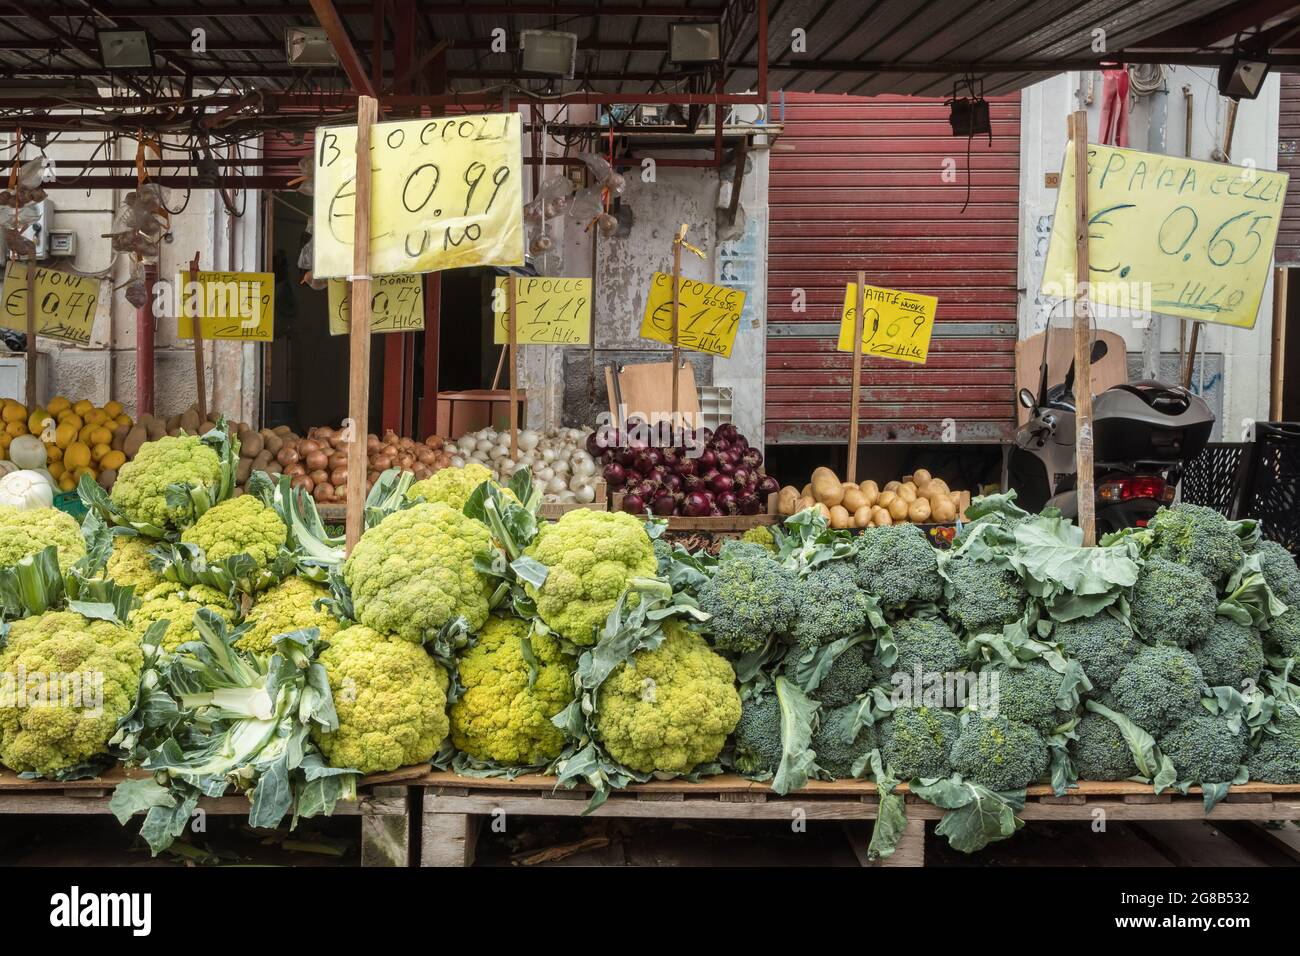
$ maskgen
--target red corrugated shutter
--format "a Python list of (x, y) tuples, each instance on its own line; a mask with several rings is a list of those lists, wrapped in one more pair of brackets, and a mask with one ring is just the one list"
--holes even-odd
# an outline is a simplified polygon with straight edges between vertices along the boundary
[[(935, 330), (926, 366), (864, 358), (861, 431), (863, 441), (997, 441), (1010, 436), (1014, 426), (1014, 352), (1017, 335), (1017, 253), (1019, 210), (1019, 96), (992, 100), (993, 145), (980, 137), (970, 146), (974, 175), (969, 207), (962, 213), (966, 192), (966, 139), (953, 137), (943, 101), (902, 97), (853, 98), (833, 95), (785, 95), (784, 132), (771, 156), (766, 423), (766, 440), (773, 443), (827, 443), (847, 440), (852, 356), (834, 349), (845, 285), (858, 269), (866, 269), (869, 284), (936, 295), (939, 300)], [(806, 312), (791, 310), (798, 289), (806, 294)], [(943, 177), (949, 157), (955, 162), (955, 179)], [(956, 435), (945, 435), (945, 424), (956, 422)], [(780, 106), (775, 106), (771, 118), (780, 122)]]
[(1291, 174), (1282, 214), (1275, 254), (1277, 263), (1283, 265), (1300, 265), (1300, 74), (1282, 73), (1281, 78), (1277, 170)]

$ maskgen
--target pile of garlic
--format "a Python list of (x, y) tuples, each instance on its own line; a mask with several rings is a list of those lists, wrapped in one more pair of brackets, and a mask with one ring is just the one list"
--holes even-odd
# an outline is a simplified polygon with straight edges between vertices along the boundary
[(461, 466), (472, 461), (489, 467), (497, 481), (505, 484), (518, 467), (530, 467), (535, 484), (542, 489), (545, 501), (559, 503), (589, 503), (595, 500), (597, 482), (600, 476), (600, 468), (587, 449), (589, 430), (576, 428), (551, 429), (544, 432), (523, 428), (518, 433), (519, 459), (517, 463), (510, 458), (510, 431), (486, 428), (462, 436), (448, 447), (453, 452), (452, 465)]

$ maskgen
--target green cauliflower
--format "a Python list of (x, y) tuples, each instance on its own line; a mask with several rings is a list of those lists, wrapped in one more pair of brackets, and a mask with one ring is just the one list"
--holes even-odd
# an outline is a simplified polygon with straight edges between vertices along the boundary
[(755, 560), (762, 559), (773, 560), (773, 553), (761, 545), (756, 543), (734, 539), (723, 542), (719, 550), (718, 557), (720, 561), (743, 560), (741, 559)]
[(328, 641), (342, 626), (329, 611), (316, 609), (315, 602), (330, 596), (329, 589), (300, 577), (292, 576), (258, 594), (245, 619), (247, 628), (235, 645), (241, 650), (260, 655), (269, 655), (274, 652), (273, 639), (278, 635), (309, 628), (316, 628), (321, 638)]
[(774, 535), (769, 527), (760, 525), (745, 531), (741, 536), (741, 541), (760, 545), (766, 550), (775, 554), (777, 549)]
[(194, 616), (201, 608), (208, 608), (230, 625), (235, 619), (235, 610), (228, 597), (216, 589), (201, 584), (188, 587), (172, 582), (164, 581), (140, 596), (142, 604), (130, 614), (130, 626), (141, 638), (151, 624), (165, 619), (169, 623), (161, 642), (162, 649), (173, 653), (182, 643), (200, 639), (194, 623)]
[(422, 499), (427, 503), (442, 502), (457, 511), (462, 510), (475, 489), (484, 482), (491, 482), (509, 498), (517, 501), (514, 494), (494, 481), (492, 472), (485, 466), (476, 462), (470, 462), (462, 467), (444, 467), (428, 478), (412, 483), (405, 494), (409, 502)]
[(1274, 717), (1254, 744), (1248, 759), (1249, 779), (1278, 784), (1291, 784), (1300, 783), (1300, 716), (1292, 707), (1284, 706)]
[(947, 562), (943, 570), (946, 578), (947, 614), (966, 634), (1000, 633), (1004, 625), (1015, 623), (1024, 615), (1028, 602), (1028, 594), (1019, 577), (1013, 570), (1000, 568), (988, 562), (977, 561), (959, 554)]
[(732, 762), (736, 769), (742, 773), (761, 774), (772, 774), (777, 770), (783, 755), (780, 700), (774, 692), (751, 696), (743, 701), (740, 717), (735, 729)]
[(1129, 779), (1139, 774), (1132, 752), (1117, 724), (1100, 714), (1088, 712), (1082, 717), (1075, 729), (1076, 739), (1070, 740), (1069, 749), (1079, 780), (1114, 781)]
[(632, 578), (655, 576), (658, 566), (652, 543), (641, 521), (630, 514), (579, 509), (566, 513), (558, 522), (543, 524), (534, 542), (525, 550), (525, 554), (549, 568), (547, 577), (540, 589), (529, 583), (525, 590), (535, 600), (538, 614), (549, 628), (576, 645), (590, 646), (618, 601), (627, 591)]
[(930, 779), (947, 777), (951, 772), (951, 751), (960, 734), (960, 718), (952, 712), (921, 706), (896, 708), (882, 724), (879, 735), (882, 756), (885, 766), (897, 779), (908, 780), (917, 778)]
[(951, 752), (952, 766), (963, 778), (997, 792), (1021, 790), (1040, 779), (1046, 772), (1049, 761), (1048, 746), (1039, 732), (1029, 725), (1000, 716), (996, 717), (974, 717), (965, 724)]
[(1158, 735), (1169, 729), (1199, 701), (1206, 686), (1203, 674), (1193, 655), (1188, 651), (1168, 645), (1142, 648), (1123, 669), (1111, 690), (1117, 710), (1152, 735)]
[(474, 568), (475, 556), (487, 554), (493, 546), (487, 526), (442, 503), (416, 505), (389, 515), (382, 522), (366, 530), (343, 566), (342, 577), (349, 588), (358, 622), (377, 631), (419, 644), (455, 618), (463, 617), (473, 632), (486, 623), (492, 587), (488, 579)]
[(599, 688), (594, 729), (613, 759), (639, 773), (661, 772), (682, 774), (716, 759), (741, 717), (741, 701), (735, 686), (735, 673), (727, 660), (711, 650), (703, 638), (670, 619), (664, 622), (664, 639), (657, 648), (636, 652), (630, 661), (619, 664)]
[(794, 596), (797, 579), (794, 573), (773, 560), (768, 552), (755, 545), (742, 545), (759, 553), (734, 554), (734, 543), (729, 543), (712, 577), (698, 591), (699, 608), (712, 615), (709, 625), (713, 644), (720, 649), (743, 654), (760, 650), (770, 638), (786, 633), (795, 622), (797, 607)]
[(221, 464), (218, 453), (195, 436), (163, 437), (142, 445), (135, 458), (123, 464), (110, 493), (110, 501), (132, 522), (150, 524), (165, 530), (180, 530), (192, 522), (193, 508), (188, 502), (181, 505), (168, 505), (165, 495), (167, 487), (174, 483), (206, 486), (218, 481), (221, 475)]
[(1204, 506), (1182, 503), (1159, 509), (1146, 525), (1153, 539), (1153, 554), (1193, 570), (1204, 577), (1217, 589), (1222, 587), (1245, 558), (1242, 543), (1232, 524), (1219, 512)]
[(1068, 656), (1078, 661), (1093, 686), (1092, 696), (1097, 696), (1110, 689), (1124, 667), (1142, 646), (1128, 622), (1103, 611), (1089, 617), (1055, 623), (1051, 637), (1061, 645)]
[(797, 609), (791, 635), (800, 646), (807, 649), (831, 643), (840, 638), (852, 636), (864, 630), (868, 622), (868, 599), (857, 587), (851, 562), (846, 561), (832, 561), (817, 566), (797, 582), (794, 593)]
[(1145, 561), (1134, 588), (1131, 606), (1132, 621), (1139, 634), (1150, 643), (1165, 644), (1187, 647), (1201, 639), (1213, 627), (1218, 601), (1214, 588), (1199, 572), (1172, 561), (1157, 557)]
[(1246, 683), (1257, 683), (1265, 665), (1263, 643), (1258, 630), (1223, 617), (1216, 617), (1210, 630), (1191, 649), (1202, 671), (1206, 684), (1212, 687), (1226, 686), (1241, 690)]
[(857, 725), (856, 714), (859, 708), (857, 704), (851, 704), (823, 712), (811, 742), (817, 765), (827, 774), (835, 779), (853, 779), (853, 765), (876, 748), (874, 727), (870, 724)]
[(103, 576), (123, 587), (133, 587), (137, 597), (163, 583), (163, 578), (152, 568), (149, 552), (156, 543), (151, 539), (136, 535), (116, 534), (112, 540), (112, 550)]
[(208, 563), (215, 563), (243, 553), (253, 558), (260, 570), (266, 567), (276, 558), (287, 539), (287, 528), (276, 512), (251, 495), (243, 495), (217, 504), (205, 512), (196, 523), (182, 532), (181, 541), (199, 547)]
[(1202, 711), (1188, 716), (1159, 738), (1160, 751), (1173, 762), (1178, 780), (1199, 783), (1220, 783), (1231, 782), (1246, 758), (1247, 736), (1244, 727), (1234, 730), (1227, 719)]
[(339, 720), (338, 730), (330, 732), (314, 727), (312, 737), (331, 767), (354, 769), (365, 775), (428, 762), (437, 752), (450, 731), (445, 702), (450, 677), (422, 647), (394, 636), (385, 636), (366, 626), (354, 626), (338, 631), (318, 657), (326, 672)]
[[(118, 721), (134, 707), (144, 658), (138, 636), (130, 629), (108, 621), (89, 619), (70, 611), (48, 613), (11, 622), (6, 646), (0, 656), (0, 680), (15, 692), (0, 699), (0, 763), (14, 771), (48, 775), (72, 768), (108, 751)], [(58, 676), (57, 689), (51, 678)]]
[[(550, 720), (574, 699), (573, 661), (561, 652), (561, 643), (551, 635), (530, 635), (530, 621), (493, 615), (478, 635), (476, 644), (459, 658), (459, 679), (466, 689), (450, 709), (451, 739), (456, 748), (474, 758), (510, 765), (535, 765), (555, 759), (564, 747), (564, 734)], [(534, 681), (530, 684), (530, 664), (523, 651), (523, 640), (529, 639), (536, 668)]]
[(1293, 607), (1289, 607), (1287, 611), (1270, 621), (1269, 628), (1264, 634), (1266, 645), (1270, 653), (1293, 659), (1300, 660), (1300, 605)]
[(1278, 599), (1289, 606), (1300, 605), (1300, 570), (1293, 555), (1286, 547), (1275, 541), (1261, 539), (1250, 552), (1260, 558), (1261, 569), (1267, 583)]
[(919, 528), (911, 524), (866, 528), (857, 540), (854, 561), (858, 587), (877, 597), (883, 608), (896, 608), (912, 601), (936, 602), (941, 597), (943, 582), (939, 575), (935, 548)]
[(1062, 684), (1062, 675), (1044, 662), (1035, 660), (1020, 668), (999, 668), (994, 672), (997, 679), (997, 714), (1012, 721), (1026, 724), (1044, 735), (1049, 735), (1068, 718), (1067, 714), (1057, 709), (1056, 696)]
[(74, 563), (86, 554), (87, 549), (77, 521), (68, 514), (53, 508), (39, 508), (23, 510), (7, 505), (0, 505), (0, 567), (10, 566), (27, 556), (36, 554), (51, 546), (56, 547), (60, 569), (66, 572)]

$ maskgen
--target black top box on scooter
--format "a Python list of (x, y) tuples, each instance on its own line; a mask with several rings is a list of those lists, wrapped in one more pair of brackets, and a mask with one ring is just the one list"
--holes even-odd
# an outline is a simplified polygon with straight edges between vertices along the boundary
[(1166, 463), (1185, 462), (1196, 456), (1208, 442), (1214, 423), (1214, 416), (1205, 400), (1182, 387), (1153, 381), (1139, 381), (1117, 385), (1097, 395), (1094, 401), (1094, 456), (1097, 463), (1118, 462), (1153, 462)]

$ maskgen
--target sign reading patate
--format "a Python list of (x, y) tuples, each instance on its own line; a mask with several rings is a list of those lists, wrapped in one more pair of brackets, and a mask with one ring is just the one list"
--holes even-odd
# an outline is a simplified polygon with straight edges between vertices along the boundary
[[(1253, 328), (1271, 262), (1289, 176), (1283, 173), (1186, 159), (1087, 143), (1089, 230), (1089, 299), (1108, 306), (1246, 328)], [(1075, 297), (1075, 164), (1072, 144), (1064, 163), (1042, 286), (1044, 296)]]
[[(591, 278), (516, 277), (516, 339), (518, 344), (576, 345), (590, 343), (591, 317)], [(494, 324), (494, 343), (508, 344), (508, 327), (506, 277), (497, 277), (493, 298)]]
[(268, 273), (199, 271), (192, 276), (187, 272), (177, 274), (177, 288), (181, 290), (179, 297), (178, 337), (185, 340), (193, 337), (193, 318), (198, 317), (204, 339), (216, 339), (269, 342), (273, 340), (274, 320), (274, 274)]
[[(96, 278), (39, 267), (35, 270), (35, 324), (37, 335), (84, 346), (89, 345), (100, 289), (100, 281)], [(8, 264), (3, 284), (3, 307), (0, 311), (0, 327), (25, 332), (27, 327), (27, 264), (15, 261)]]
[[(866, 285), (864, 289), (861, 350), (863, 354), (883, 357), (925, 365), (938, 302), (936, 297), (916, 293), (893, 290)], [(856, 283), (849, 283), (846, 289), (837, 349), (843, 352), (852, 352), (857, 298)]]
[[(679, 284), (678, 346), (729, 358), (734, 344), (746, 298), (742, 291), (681, 277)], [(672, 274), (655, 272), (652, 277), (640, 333), (642, 337), (672, 345)]]
[[(423, 276), (416, 274), (375, 276), (371, 281), (371, 301), (370, 332), (377, 333), (421, 331), (424, 327)], [(331, 335), (348, 334), (350, 327), (351, 286), (347, 280), (331, 279), (328, 283), (328, 301), (329, 329)]]
[[(521, 126), (518, 112), (377, 123), (372, 129), (370, 274), (376, 275), (426, 272), (481, 265), (523, 265), (524, 257), (521, 181)], [(313, 275), (318, 278), (347, 278), (353, 274), (356, 144), (356, 127), (319, 127), (316, 132), (314, 194)]]

